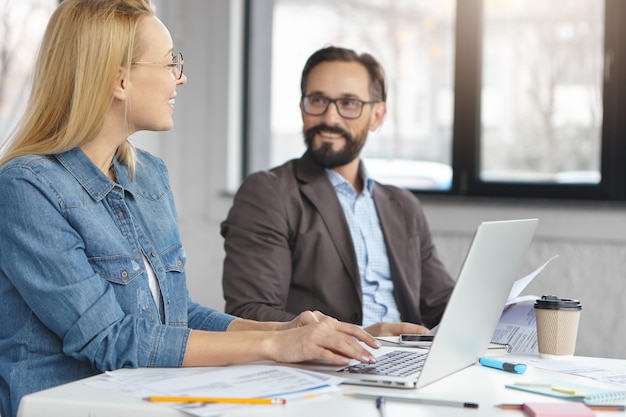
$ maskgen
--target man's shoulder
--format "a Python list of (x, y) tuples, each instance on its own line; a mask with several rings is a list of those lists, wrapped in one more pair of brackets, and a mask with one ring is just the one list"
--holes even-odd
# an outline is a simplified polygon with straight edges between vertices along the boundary
[(306, 157), (302, 157), (289, 160), (282, 164), (266, 170), (258, 171), (248, 175), (244, 181), (250, 183), (269, 182), (280, 188), (288, 188), (297, 187), (302, 183), (317, 183), (320, 178), (325, 179), (326, 176), (323, 168), (314, 165)]
[(283, 196), (298, 189), (295, 168), (296, 160), (291, 160), (281, 165), (265, 170), (256, 171), (247, 175), (244, 179), (236, 194), (239, 196), (248, 196), (253, 195), (265, 199), (269, 198), (274, 199), (278, 195)]
[(274, 167), (268, 170), (267, 172), (274, 175), (278, 177), (287, 177), (285, 178), (295, 177), (298, 164), (298, 162), (301, 160), (296, 158), (289, 160), (282, 164)]
[(289, 182), (296, 178), (295, 168), (297, 160), (294, 159), (286, 162), (283, 164), (269, 169), (256, 171), (249, 174), (244, 178), (244, 183), (270, 182), (274, 183)]

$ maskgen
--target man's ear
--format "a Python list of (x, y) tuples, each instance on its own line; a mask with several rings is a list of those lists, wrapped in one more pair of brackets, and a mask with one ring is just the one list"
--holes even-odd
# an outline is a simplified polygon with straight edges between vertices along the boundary
[(386, 113), (386, 102), (379, 102), (374, 104), (373, 111), (370, 119), (369, 128), (370, 131), (374, 131), (378, 129), (382, 124), (384, 120)]
[(120, 68), (114, 80), (113, 87), (113, 94), (114, 98), (121, 101), (125, 100), (127, 92), (127, 84), (126, 73), (127, 75), (126, 69)]

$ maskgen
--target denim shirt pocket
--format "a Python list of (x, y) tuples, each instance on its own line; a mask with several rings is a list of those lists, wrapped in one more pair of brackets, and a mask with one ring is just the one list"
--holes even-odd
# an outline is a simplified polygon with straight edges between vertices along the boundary
[(126, 285), (130, 283), (144, 272), (145, 270), (142, 259), (135, 259), (126, 255), (119, 255), (118, 256), (91, 258), (90, 262), (95, 272), (104, 279), (115, 284)]
[(116, 255), (118, 256), (91, 258), (90, 262), (94, 271), (111, 284), (119, 304), (125, 313), (130, 314), (138, 315), (143, 317), (151, 322), (159, 322), (160, 320), (156, 303), (153, 297), (149, 286), (144, 264), (142, 259), (138, 259), (125, 255)]
[(183, 249), (182, 245), (177, 244), (162, 253), (162, 260), (166, 273), (174, 272), (175, 273), (180, 273), (184, 272), (184, 268), (186, 261), (186, 256)]
[(177, 244), (161, 252), (161, 260), (166, 273), (165, 287), (162, 293), (165, 308), (167, 312), (166, 319), (168, 325), (183, 326), (187, 326), (188, 322), (187, 309), (187, 303), (188, 297), (187, 291), (185, 270), (186, 256), (182, 245)]

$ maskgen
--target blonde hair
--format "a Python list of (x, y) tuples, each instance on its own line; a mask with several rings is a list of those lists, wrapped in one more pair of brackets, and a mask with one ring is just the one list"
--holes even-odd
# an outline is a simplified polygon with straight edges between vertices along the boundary
[[(28, 154), (58, 154), (82, 145), (92, 140), (102, 128), (105, 116), (113, 100), (112, 86), (121, 67), (129, 71), (133, 58), (141, 54), (142, 42), (136, 41), (138, 22), (142, 17), (155, 15), (150, 0), (64, 0), (54, 12), (48, 24), (40, 49), (35, 68), (33, 85), (26, 110), (19, 125), (0, 160), (1, 165), (17, 157)], [(131, 178), (135, 175), (136, 151), (131, 142), (127, 140), (117, 149), (116, 158), (128, 167)]]

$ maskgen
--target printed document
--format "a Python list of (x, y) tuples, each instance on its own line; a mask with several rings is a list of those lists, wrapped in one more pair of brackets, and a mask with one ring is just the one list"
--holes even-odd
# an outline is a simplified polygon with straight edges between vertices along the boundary
[(559, 256), (555, 255), (547, 261), (536, 270), (530, 274), (516, 281), (509, 295), (506, 305), (494, 334), (492, 342), (510, 345), (511, 353), (521, 353), (538, 354), (537, 342), (535, 313), (533, 305), (535, 300), (540, 298), (532, 295), (526, 296), (520, 296), (521, 293), (534, 278), (541, 273), (550, 262)]
[[(312, 397), (340, 390), (337, 386), (342, 380), (341, 378), (291, 367), (262, 364), (250, 364), (225, 367), (171, 368), (154, 368), (122, 369), (106, 373), (88, 384), (92, 386), (139, 398), (145, 398), (150, 396), (256, 398), (281, 398), (289, 401), (308, 400)], [(256, 405), (201, 403), (161, 403), (162, 405), (172, 407), (194, 416), (209, 417), (220, 415), (237, 408), (248, 407), (282, 407), (282, 405)]]

